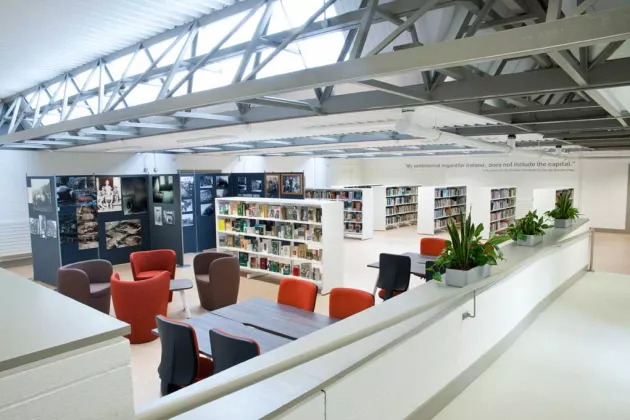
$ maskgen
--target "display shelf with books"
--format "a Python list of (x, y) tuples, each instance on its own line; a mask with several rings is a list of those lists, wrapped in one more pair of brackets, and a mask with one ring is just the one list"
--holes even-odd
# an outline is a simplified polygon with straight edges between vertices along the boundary
[(308, 199), (321, 200), (333, 200), (342, 202), (343, 206), (344, 236), (350, 238), (363, 239), (371, 239), (373, 236), (373, 188), (331, 188), (329, 189), (306, 189), (305, 196)]
[(555, 188), (533, 189), (532, 194), (532, 210), (536, 210), (539, 215), (541, 215), (548, 211), (552, 210), (556, 205), (558, 197), (561, 193), (568, 192), (573, 198), (575, 207), (579, 209), (579, 205), (574, 188), (568, 187), (557, 187)]
[(237, 255), (242, 269), (249, 272), (251, 277), (258, 275), (267, 275), (283, 277), (293, 277), (314, 282), (318, 285), (321, 293), (328, 294), (332, 288), (343, 286), (343, 248), (342, 244), (344, 223), (343, 203), (338, 201), (249, 198), (216, 198), (217, 249)]
[(471, 215), (471, 221), (477, 225), (483, 224), (484, 228), (482, 235), (482, 239), (487, 239), (492, 236), (504, 234), (511, 223), (515, 220), (516, 212), (517, 188), (508, 186), (500, 187), (469, 187), (467, 197), (467, 208)]
[(374, 226), (375, 230), (383, 230), (416, 224), (417, 218), (418, 189), (419, 185), (414, 186), (383, 186), (374, 188), (375, 216)]
[(449, 220), (453, 219), (459, 224), (466, 211), (467, 194), (467, 190), (466, 186), (428, 186), (426, 187), (418, 187), (417, 214), (417, 230), (419, 234), (432, 235), (439, 231), (445, 230)]

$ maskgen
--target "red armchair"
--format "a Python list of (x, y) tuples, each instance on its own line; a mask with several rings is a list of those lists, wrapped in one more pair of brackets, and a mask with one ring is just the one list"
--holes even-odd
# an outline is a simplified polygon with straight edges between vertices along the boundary
[(164, 270), (156, 276), (142, 281), (121, 281), (118, 273), (113, 273), (111, 280), (111, 292), (116, 318), (131, 325), (131, 334), (126, 336), (132, 344), (144, 343), (154, 340), (158, 337), (152, 334), (151, 330), (156, 327), (156, 316), (161, 315), (166, 316), (170, 283), (170, 274)]
[[(176, 265), (176, 253), (172, 250), (166, 249), (134, 252), (130, 254), (130, 263), (134, 281), (137, 281), (155, 277), (163, 271), (168, 271), (170, 274), (170, 280), (175, 279)], [(168, 302), (172, 302), (172, 292), (169, 292)]]

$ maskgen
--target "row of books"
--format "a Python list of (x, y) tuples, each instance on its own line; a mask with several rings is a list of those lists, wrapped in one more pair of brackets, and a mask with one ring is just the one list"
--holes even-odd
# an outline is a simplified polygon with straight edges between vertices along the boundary
[(239, 220), (219, 219), (217, 227), (219, 232), (236, 232), (246, 234), (252, 234), (264, 236), (272, 236), (280, 239), (293, 240), (293, 239), (317, 242), (321, 242), (323, 234), (321, 227), (317, 226), (286, 223), (270, 221), (258, 222), (243, 219)]
[(362, 234), (362, 230), (363, 228), (362, 223), (346, 222), (344, 224), (344, 229), (345, 233), (347, 233)]
[(386, 196), (392, 196), (409, 195), (413, 194), (417, 195), (417, 187), (388, 187), (390, 188), (386, 188)]
[(283, 275), (299, 277), (318, 281), (322, 281), (322, 273), (319, 267), (315, 267), (310, 263), (294, 264), (271, 260), (266, 257), (260, 257), (256, 255), (251, 255), (246, 252), (239, 252), (239, 264), (241, 267), (259, 270), (265, 270), (271, 273), (278, 273)]
[(401, 205), (393, 207), (390, 207), (386, 208), (386, 214), (387, 216), (394, 215), (401, 213), (417, 212), (417, 204), (413, 204), (411, 205)]
[(347, 222), (358, 222), (358, 223), (362, 222), (362, 219), (363, 213), (344, 213), (344, 221)]
[[(445, 219), (441, 219), (435, 220), (434, 225), (434, 229), (437, 230), (441, 230), (446, 229), (448, 223), (451, 219), (443, 218)], [(461, 215), (460, 215), (453, 217), (452, 220), (454, 220), (456, 224), (460, 224), (461, 222)]]
[(362, 206), (363, 202), (359, 201), (348, 201), (344, 202), (344, 210), (361, 211), (362, 211)]
[(509, 227), (509, 221), (502, 221), (498, 222), (494, 222), (490, 223), (490, 234), (504, 231), (505, 230)]
[(417, 203), (417, 195), (410, 195), (412, 196), (394, 197), (390, 198), (386, 198), (386, 205), (389, 206), (404, 204)]
[(491, 213), (490, 216), (490, 220), (493, 221), (509, 218), (513, 218), (515, 215), (515, 208), (509, 208), (511, 209), (507, 209), (496, 212)]
[(451, 188), (436, 188), (435, 191), (435, 198), (449, 197), (456, 196), (465, 195), (466, 193), (466, 187), (453, 187)]
[(272, 205), (255, 203), (233, 202), (223, 202), (219, 201), (218, 215), (234, 216), (255, 217), (294, 221), (314, 222), (321, 223), (322, 209), (317, 207), (297, 206)]
[(394, 225), (404, 223), (408, 223), (417, 222), (417, 213), (413, 212), (415, 213), (402, 214), (404, 215), (390, 216), (386, 217), (386, 225)]
[(447, 218), (450, 216), (455, 216), (463, 213), (465, 209), (466, 208), (462, 206), (460, 207), (450, 207), (439, 209), (434, 210), (434, 217), (435, 219), (442, 218)]
[(491, 199), (497, 199), (513, 197), (516, 195), (516, 188), (506, 188), (502, 189), (497, 189), (491, 190)]
[(240, 236), (223, 236), (219, 238), (219, 247), (239, 248), (246, 251), (271, 255), (289, 258), (297, 258), (318, 261), (322, 261), (323, 250), (319, 249), (309, 249), (306, 244), (302, 244), (292, 245), (284, 243), (279, 240), (239, 237)]
[(451, 199), (451, 198), (436, 199), (435, 202), (435, 208), (449, 207), (456, 206), (461, 206), (466, 204), (466, 197), (458, 197), (460, 198), (455, 198)]
[(305, 198), (321, 199), (354, 200), (362, 200), (362, 191), (330, 191), (310, 190), (306, 190), (305, 194)]
[(494, 211), (516, 206), (515, 205), (515, 198), (511, 198), (507, 199), (504, 199), (495, 201), (491, 201), (491, 211)]

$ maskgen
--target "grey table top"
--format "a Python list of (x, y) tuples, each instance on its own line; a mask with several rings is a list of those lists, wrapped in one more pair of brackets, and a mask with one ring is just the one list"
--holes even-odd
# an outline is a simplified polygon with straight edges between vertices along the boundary
[(26, 279), (8, 271), (0, 269), (0, 282), (2, 289), (0, 296), (0, 335), (2, 343), (0, 347), (0, 372), (118, 337), (129, 334), (131, 327), (127, 324), (93, 309), (32, 281)]
[(178, 291), (182, 290), (191, 289), (193, 286), (192, 281), (187, 279), (175, 279), (170, 281), (170, 291)]
[[(185, 322), (194, 327), (200, 352), (206, 356), (211, 357), (212, 353), (209, 336), (209, 330), (217, 328), (231, 334), (256, 340), (260, 347), (261, 353), (264, 353), (291, 342), (292, 340), (262, 331), (253, 327), (249, 327), (241, 323), (211, 313), (207, 313), (202, 315), (185, 320)], [(151, 330), (154, 334), (159, 335), (157, 328)]]
[(282, 336), (293, 339), (297, 339), (318, 330), (326, 327), (338, 321), (337, 319), (285, 305), (259, 298), (254, 298), (216, 310), (211, 313)]
[[(411, 260), (411, 273), (420, 276), (425, 276), (425, 265), (427, 261), (435, 261), (436, 257), (432, 256), (424, 255), (418, 253), (410, 252), (406, 252), (400, 255), (409, 256)], [(371, 268), (379, 268), (379, 261), (368, 264), (367, 266)]]

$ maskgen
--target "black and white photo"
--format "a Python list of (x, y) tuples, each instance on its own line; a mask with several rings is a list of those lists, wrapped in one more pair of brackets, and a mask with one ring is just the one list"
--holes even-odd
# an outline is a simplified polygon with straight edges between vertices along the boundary
[(147, 213), (148, 203), (147, 178), (143, 176), (139, 176), (137, 177), (122, 177), (121, 181), (122, 187), (122, 202), (123, 214), (127, 215)]
[(191, 199), (186, 199), (181, 201), (182, 209), (182, 213), (186, 213), (194, 211), (193, 210), (193, 200)]
[(175, 223), (174, 211), (172, 210), (164, 210), (163, 213), (163, 220), (164, 224), (169, 225), (174, 225)]
[(282, 186), (281, 193), (284, 195), (303, 195), (303, 174), (282, 174), (281, 178), (281, 182)]
[(251, 192), (254, 193), (258, 193), (262, 192), (263, 188), (263, 181), (261, 180), (251, 180)]
[(230, 196), (229, 195), (229, 176), (227, 175), (218, 175), (216, 181), (216, 197), (221, 198)]
[(182, 217), (182, 225), (183, 227), (192, 226), (194, 225), (194, 213), (191, 213), (187, 214), (183, 214)]
[(139, 246), (142, 244), (141, 227), (141, 219), (131, 219), (129, 220), (123, 220), (119, 221), (105, 222), (106, 249), (111, 249), (128, 247)]
[(44, 179), (40, 178), (31, 178), (31, 199), (34, 211), (49, 213), (53, 212), (52, 194), (51, 187), (51, 182), (49, 178)]
[(37, 218), (31, 218), (29, 219), (30, 225), (30, 233), (33, 235), (39, 235), (39, 219)]
[(73, 243), (77, 242), (77, 215), (75, 211), (71, 213), (59, 213), (59, 233), (60, 243)]
[(239, 176), (238, 178), (237, 176), (237, 184), (238, 192), (241, 193), (245, 193), (247, 190), (247, 177), (243, 176)]
[(80, 250), (98, 248), (98, 243), (99, 237), (98, 230), (97, 211), (96, 207), (81, 206), (76, 208), (77, 230), (78, 246)]
[(58, 176), (56, 179), (56, 190), (57, 202), (59, 207), (70, 206), (92, 206), (97, 205), (97, 193), (94, 176)]
[(174, 204), (174, 192), (173, 175), (166, 175), (162, 176), (153, 176), (153, 203), (170, 204)]
[(265, 174), (265, 197), (270, 198), (279, 198), (279, 193), (280, 175), (276, 174)]
[(201, 204), (200, 207), (200, 215), (203, 216), (213, 216), (214, 214), (214, 206), (213, 202), (208, 204)]
[(97, 194), (98, 212), (109, 212), (122, 211), (121, 177), (97, 177)]
[(46, 216), (42, 215), (39, 215), (39, 233), (40, 237), (45, 239), (46, 237), (47, 223), (46, 225), (47, 220)]
[(57, 221), (53, 220), (47, 220), (46, 231), (46, 237), (49, 238), (56, 239), (57, 237)]
[(180, 180), (181, 198), (184, 199), (192, 199), (194, 195), (194, 177), (189, 175), (185, 176), (180, 176)]
[(157, 226), (161, 226), (163, 225), (162, 210), (163, 210), (162, 207), (157, 206), (155, 207), (154, 208), (154, 224)]
[(213, 190), (208, 189), (206, 190), (200, 190), (200, 203), (203, 204), (212, 203), (213, 201)]
[(199, 185), (200, 189), (213, 188), (214, 175), (200, 175), (199, 178)]

